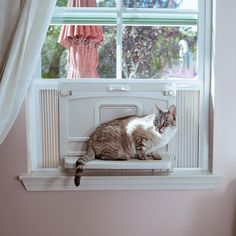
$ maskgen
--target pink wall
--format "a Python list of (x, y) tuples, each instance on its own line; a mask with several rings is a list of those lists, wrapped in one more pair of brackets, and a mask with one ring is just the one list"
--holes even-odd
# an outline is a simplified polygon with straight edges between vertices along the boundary
[(235, 13), (236, 5), (236, 0), (226, 0), (217, 2), (216, 56), (215, 61), (215, 75), (216, 79), (215, 102), (214, 159), (214, 170), (225, 176), (215, 190), (155, 191), (130, 191), (56, 192), (27, 192), (16, 178), (21, 173), (26, 173), (25, 111), (23, 109), (4, 143), (0, 148), (0, 236), (55, 236), (72, 236), (76, 235), (83, 236), (169, 236), (236, 236), (236, 230), (236, 109), (235, 105), (236, 97), (236, 80), (235, 76), (236, 62), (236, 33), (234, 23), (236, 19)]

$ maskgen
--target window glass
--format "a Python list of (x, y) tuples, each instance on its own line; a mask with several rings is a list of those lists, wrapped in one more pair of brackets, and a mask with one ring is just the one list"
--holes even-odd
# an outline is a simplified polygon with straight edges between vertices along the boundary
[(63, 47), (58, 43), (58, 39), (60, 32), (60, 26), (49, 26), (46, 38), (42, 49), (41, 58), (41, 72), (42, 78), (57, 78), (64, 77), (66, 76), (67, 60), (67, 53), (64, 47)]
[[(95, 50), (90, 50), (94, 45), (94, 41), (92, 40), (88, 37), (87, 40), (80, 40), (79, 38), (75, 38), (73, 42), (76, 45), (70, 49), (69, 45), (68, 47), (58, 42), (62, 27), (63, 26), (57, 25), (51, 25), (48, 30), (45, 42), (44, 43), (41, 55), (41, 63), (42, 65), (41, 70), (42, 78), (72, 78), (73, 71), (71, 71), (71, 67), (78, 69), (78, 71), (80, 78), (89, 77), (112, 78), (116, 77), (116, 26), (101, 26), (102, 30), (103, 38)], [(82, 27), (89, 27), (93, 29), (92, 26), (79, 26)], [(80, 47), (80, 50), (73, 50), (79, 47)], [(92, 65), (95, 70), (91, 71)], [(70, 63), (67, 62), (70, 57)], [(79, 60), (80, 57), (83, 60)]]
[[(116, 0), (74, 0), (74, 2), (76, 5), (76, 7), (115, 7), (116, 5)], [(57, 0), (56, 6), (61, 7), (66, 7), (67, 5), (68, 0)]]
[(197, 56), (197, 27), (177, 27), (155, 26), (127, 26), (123, 28), (123, 61), (122, 66), (123, 78), (135, 79), (144, 78), (152, 78), (156, 79), (168, 77), (189, 78), (195, 77), (197, 73), (197, 64), (196, 60)]
[[(122, 6), (125, 8), (167, 8), (186, 9), (197, 9), (198, 7), (198, 1), (196, 0), (122, 0)], [(75, 0), (74, 2), (75, 2), (77, 7), (117, 7), (116, 0)], [(59, 7), (66, 7), (67, 5), (68, 0), (57, 0), (56, 6)]]
[(123, 0), (123, 7), (128, 8), (167, 8), (186, 9), (197, 9), (197, 0)]
[[(87, 9), (86, 12), (79, 8), (74, 12), (67, 8), (63, 9), (57, 8), (51, 22), (43, 48), (41, 57), (42, 61), (41, 73), (43, 78), (77, 78), (146, 79), (181, 78), (197, 78), (198, 65), (197, 56), (198, 52), (197, 43), (198, 34), (197, 30), (198, 18), (197, 12), (193, 11), (186, 12), (178, 11), (164, 11), (160, 14), (152, 11), (142, 11), (123, 9), (113, 12), (108, 9), (104, 12), (96, 12), (92, 9)], [(88, 0), (69, 0), (69, 4), (78, 7), (115, 7), (118, 2), (125, 8), (164, 8), (187, 9), (193, 10), (197, 8), (197, 0)], [(57, 0), (57, 6), (67, 6), (68, 0)]]

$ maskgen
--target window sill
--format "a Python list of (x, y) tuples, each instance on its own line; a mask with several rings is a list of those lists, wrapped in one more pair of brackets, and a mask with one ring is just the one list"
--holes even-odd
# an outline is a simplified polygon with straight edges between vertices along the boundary
[(36, 171), (26, 175), (19, 176), (27, 191), (56, 191), (79, 190), (158, 190), (197, 189), (214, 189), (219, 182), (222, 176), (218, 174), (214, 173), (210, 173), (205, 171), (199, 171), (193, 170), (185, 171), (178, 170), (168, 173), (168, 175), (158, 176), (157, 175), (135, 176), (83, 176), (81, 180), (81, 184), (78, 188), (74, 186), (74, 179), (73, 175), (63, 173), (58, 169), (53, 169), (49, 170)]

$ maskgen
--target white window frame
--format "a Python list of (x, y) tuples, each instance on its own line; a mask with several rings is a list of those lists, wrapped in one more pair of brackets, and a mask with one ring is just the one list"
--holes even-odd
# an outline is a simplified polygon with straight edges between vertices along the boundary
[[(212, 1), (199, 0), (198, 3), (199, 12), (195, 11), (182, 10), (182, 14), (187, 14), (191, 17), (198, 14), (198, 51), (199, 49), (198, 58), (199, 67), (198, 74), (198, 80), (188, 80), (188, 84), (185, 80), (174, 80), (179, 90), (184, 89), (199, 90), (201, 94), (200, 105), (202, 107), (200, 117), (199, 151), (202, 158), (199, 159), (201, 168), (192, 168), (175, 169), (167, 175), (163, 176), (157, 175), (145, 176), (141, 175), (133, 176), (84, 176), (79, 190), (133, 190), (140, 189), (140, 190), (151, 189), (210, 189), (215, 187), (221, 176), (215, 173), (210, 170), (212, 160), (209, 159), (209, 139), (211, 134), (208, 129), (209, 111), (209, 104), (211, 72), (210, 66), (211, 64), (211, 22)], [(38, 74), (40, 67), (39, 65), (36, 73), (34, 81), (29, 92), (26, 105), (27, 115), (27, 132), (28, 154), (28, 173), (20, 176), (20, 178), (28, 191), (56, 190), (78, 190), (74, 185), (73, 180), (73, 174), (63, 172), (58, 168), (38, 168), (38, 157), (40, 154), (40, 149), (38, 143), (40, 143), (40, 131), (34, 128), (38, 127), (39, 117), (37, 106), (39, 106), (39, 102), (37, 94), (42, 88), (58, 90), (58, 80), (43, 81)], [(118, 4), (116, 9), (63, 9), (63, 11), (56, 9), (54, 16), (53, 21), (58, 23), (62, 15), (64, 16), (81, 13), (88, 14), (88, 12), (96, 11), (98, 15), (104, 14), (118, 15), (117, 26), (117, 75), (117, 79), (121, 79), (122, 55), (122, 37), (121, 39), (122, 30), (119, 18), (121, 15), (121, 4)], [(178, 15), (180, 11), (163, 9), (161, 10), (154, 10), (155, 13), (159, 13), (164, 12)], [(136, 14), (132, 9), (126, 9), (127, 14)], [(144, 13), (149, 11), (149, 9), (144, 9), (139, 12)], [(173, 83), (173, 80), (168, 81)]]

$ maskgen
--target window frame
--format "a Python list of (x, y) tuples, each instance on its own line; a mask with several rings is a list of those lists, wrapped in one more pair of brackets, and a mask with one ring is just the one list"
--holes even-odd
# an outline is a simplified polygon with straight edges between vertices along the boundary
[[(115, 190), (120, 189), (207, 189), (211, 189), (219, 182), (221, 175), (211, 172), (210, 167), (212, 164), (208, 158), (209, 148), (209, 133), (209, 105), (211, 74), (211, 45), (212, 1), (207, 1), (199, 0), (198, 5), (199, 9), (198, 14), (198, 44), (199, 56), (198, 77), (203, 79), (195, 80), (188, 80), (188, 84), (185, 80), (167, 80), (167, 82), (175, 82), (178, 89), (199, 89), (200, 93), (200, 108), (199, 139), (199, 152), (202, 153), (202, 158), (198, 159), (201, 163), (202, 168), (182, 168), (175, 169), (167, 176), (139, 176), (136, 178), (125, 176), (101, 176), (97, 177), (85, 176), (84, 183), (80, 189), (88, 190), (105, 189)], [(42, 88), (53, 89), (58, 90), (58, 80), (43, 81), (38, 74), (40, 65), (35, 74), (35, 79), (29, 92), (26, 104), (27, 135), (28, 153), (28, 174), (20, 176), (20, 179), (24, 184), (27, 190), (31, 191), (50, 190), (75, 190), (73, 183), (73, 175), (61, 172), (60, 169), (38, 168), (38, 161), (35, 157), (39, 155), (40, 151), (37, 144), (40, 138), (36, 134), (41, 132), (38, 127), (37, 132), (32, 132), (37, 127), (38, 117), (36, 106), (39, 106), (39, 101), (35, 97), (35, 92)], [(56, 185), (51, 185), (50, 180), (55, 180)], [(121, 65), (121, 60), (116, 64)], [(114, 12), (114, 9), (110, 10), (108, 12)], [(102, 13), (104, 9), (99, 9)], [(87, 8), (82, 10), (86, 12)], [(116, 14), (120, 13), (115, 10)], [(68, 180), (68, 184), (64, 183)], [(121, 58), (122, 61), (122, 54), (120, 54)]]
[[(84, 7), (80, 8), (62, 7), (56, 7), (50, 25), (76, 24), (87, 25), (102, 25), (115, 26), (117, 31), (116, 38), (116, 78), (111, 79), (126, 79), (122, 77), (122, 36), (123, 32), (122, 27), (127, 26), (192, 26), (196, 25), (198, 28), (198, 14), (199, 10), (190, 10), (168, 9), (144, 9), (126, 8), (122, 8), (121, 4), (121, 0), (118, 1), (117, 7), (109, 8)], [(203, 47), (199, 47), (199, 42), (204, 38), (204, 32), (198, 32), (198, 49)], [(198, 53), (197, 57), (203, 60), (203, 51)], [(203, 76), (198, 74), (199, 78), (203, 78)], [(137, 24), (137, 22), (141, 17), (141, 19)], [(88, 19), (91, 19), (88, 23)], [(200, 70), (197, 71), (201, 72)]]

